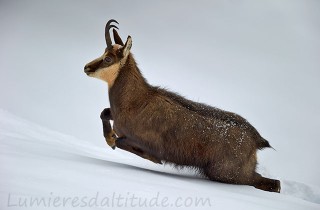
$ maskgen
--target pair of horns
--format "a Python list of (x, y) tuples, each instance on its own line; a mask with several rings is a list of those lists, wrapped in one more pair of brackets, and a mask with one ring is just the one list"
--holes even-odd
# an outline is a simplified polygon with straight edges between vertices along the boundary
[[(112, 43), (110, 35), (110, 29), (113, 28), (120, 29), (117, 26), (112, 24), (113, 23), (119, 24), (116, 20), (112, 19), (108, 21), (105, 28), (105, 37), (107, 48), (108, 49), (112, 49)], [(123, 46), (124, 45), (120, 37), (115, 29), (113, 29), (113, 32), (116, 45), (117, 44), (119, 44)]]

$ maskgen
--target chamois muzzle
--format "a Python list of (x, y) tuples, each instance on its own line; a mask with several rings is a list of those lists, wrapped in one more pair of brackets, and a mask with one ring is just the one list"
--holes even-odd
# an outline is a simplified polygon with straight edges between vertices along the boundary
[(84, 71), (87, 75), (91, 75), (90, 74), (95, 72), (99, 67), (102, 62), (102, 58), (100, 58), (102, 57), (98, 58), (85, 65), (84, 70)]
[(112, 22), (119, 24), (116, 20), (112, 19), (108, 21), (105, 28), (105, 37), (107, 48), (108, 50), (112, 49), (112, 43), (110, 35), (110, 31), (108, 31), (112, 28), (117, 28), (118, 30), (118, 27), (114, 25), (111, 25), (111, 23), (114, 23)]
[(88, 76), (89, 74), (94, 72), (94, 70), (89, 67), (86, 66), (84, 67), (84, 71)]

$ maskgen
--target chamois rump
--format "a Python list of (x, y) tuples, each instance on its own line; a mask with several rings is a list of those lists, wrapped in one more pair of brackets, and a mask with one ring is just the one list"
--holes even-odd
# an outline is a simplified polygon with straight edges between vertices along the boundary
[[(84, 71), (88, 76), (97, 78), (107, 82), (109, 91), (110, 108), (104, 110), (101, 114), (104, 136), (109, 146), (113, 148), (117, 147), (130, 152), (157, 163), (167, 162), (180, 166), (192, 167), (211, 180), (225, 183), (250, 185), (262, 190), (273, 192), (280, 192), (280, 181), (263, 177), (255, 171), (257, 163), (257, 150), (270, 147), (270, 145), (249, 122), (237, 114), (186, 99), (179, 95), (161, 88), (150, 85), (142, 75), (130, 51), (132, 44), (132, 39), (129, 35), (124, 45), (116, 29), (113, 30), (115, 45), (112, 45), (109, 29), (117, 27), (111, 23), (119, 23), (114, 20), (109, 20), (105, 28), (105, 36), (107, 47), (102, 55), (85, 66)], [(114, 120), (113, 129), (110, 124), (110, 120)]]

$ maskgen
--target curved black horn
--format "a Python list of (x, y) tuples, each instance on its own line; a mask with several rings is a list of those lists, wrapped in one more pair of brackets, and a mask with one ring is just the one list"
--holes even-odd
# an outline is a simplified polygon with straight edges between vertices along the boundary
[(109, 30), (112, 28), (117, 28), (118, 30), (118, 27), (114, 25), (111, 25), (111, 23), (114, 23), (112, 22), (119, 24), (116, 20), (112, 19), (108, 21), (105, 28), (105, 37), (108, 50), (109, 49), (113, 48), (112, 47), (112, 43)]

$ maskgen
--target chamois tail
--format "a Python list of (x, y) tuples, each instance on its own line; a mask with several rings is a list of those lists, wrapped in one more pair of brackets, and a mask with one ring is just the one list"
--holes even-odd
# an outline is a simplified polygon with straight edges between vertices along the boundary
[(274, 149), (269, 143), (267, 140), (261, 137), (260, 141), (257, 142), (257, 146), (259, 150), (261, 150), (265, 148), (270, 148)]

